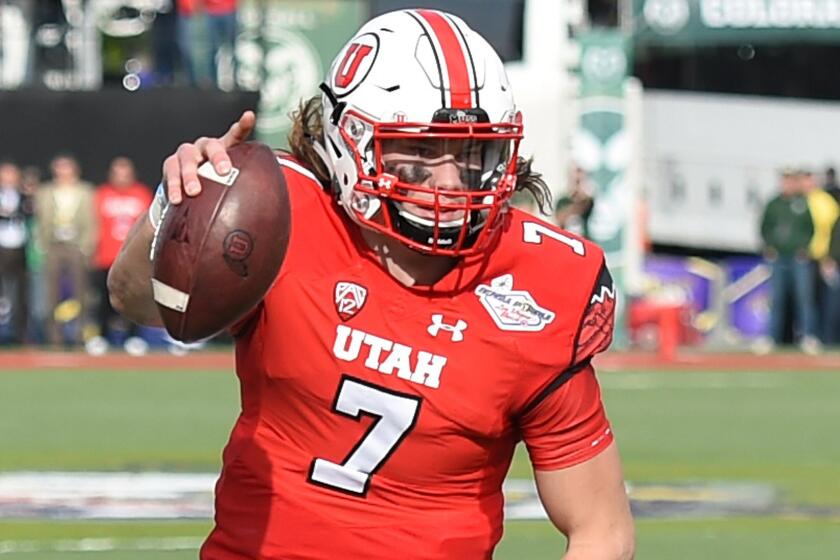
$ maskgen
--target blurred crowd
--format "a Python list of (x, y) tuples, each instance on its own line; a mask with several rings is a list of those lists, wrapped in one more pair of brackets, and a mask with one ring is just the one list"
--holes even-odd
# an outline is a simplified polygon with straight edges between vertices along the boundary
[[(237, 87), (233, 78), (236, 68), (235, 46), (237, 35), (238, 0), (89, 0), (72, 2), (63, 0), (7, 0), (0, 3), (0, 39), (0, 80), (0, 89), (43, 85), (55, 89), (100, 87), (100, 79), (107, 85), (120, 85), (131, 91), (156, 86), (188, 86), (230, 89)], [(88, 61), (101, 65), (101, 74)], [(14, 29), (13, 22), (20, 21)]]
[(825, 344), (840, 345), (840, 223), (840, 192), (835, 169), (829, 167), (821, 178), (806, 168), (798, 169), (786, 168), (780, 173), (780, 192), (765, 205), (760, 226), (764, 256), (771, 270), (771, 289), (770, 318), (767, 336), (757, 342), (754, 349), (760, 353), (770, 352), (776, 345), (795, 341), (805, 353), (818, 354)]
[[(129, 354), (142, 355), (149, 351), (149, 343), (137, 326), (123, 319), (110, 305), (107, 288), (107, 274), (132, 226), (151, 203), (153, 190), (136, 178), (134, 164), (129, 157), (119, 156), (111, 160), (106, 182), (96, 186), (84, 179), (77, 159), (68, 153), (54, 155), (49, 166), (51, 176), (42, 178), (38, 167), (21, 168), (13, 161), (0, 159), (0, 346), (44, 346), (54, 349), (84, 348), (89, 354), (102, 355), (114, 346), (122, 346)], [(570, 177), (569, 193), (556, 202), (554, 219), (560, 226), (581, 235), (587, 235), (587, 224), (593, 205), (593, 190), (584, 172), (575, 168)], [(537, 212), (532, 198), (519, 200), (530, 211)], [(169, 348), (177, 353), (185, 351), (184, 345)]]
[[(43, 345), (53, 348), (82, 348), (96, 356), (117, 345), (133, 355), (145, 354), (149, 347), (148, 336), (120, 317), (110, 305), (107, 290), (107, 275), (133, 223), (150, 205), (153, 189), (137, 180), (132, 160), (122, 155), (111, 160), (106, 181), (96, 186), (84, 180), (79, 164), (71, 154), (57, 154), (50, 163), (50, 177), (41, 178), (38, 168), (21, 168), (12, 161), (0, 161), (0, 345)], [(760, 225), (763, 253), (771, 274), (767, 335), (755, 341), (753, 350), (765, 354), (781, 344), (796, 342), (805, 353), (818, 354), (825, 345), (840, 345), (840, 189), (834, 168), (819, 176), (807, 169), (786, 168), (780, 172), (779, 193), (765, 204)], [(566, 193), (555, 202), (553, 219), (558, 225), (579, 235), (588, 236), (588, 222), (594, 206), (594, 191), (584, 171), (572, 169)], [(530, 199), (515, 201), (527, 210), (536, 211)]]
[[(765, 203), (760, 222), (761, 252), (770, 275), (766, 335), (753, 340), (752, 350), (760, 354), (769, 353), (779, 346), (794, 343), (806, 354), (819, 354), (825, 345), (840, 346), (840, 190), (835, 169), (830, 167), (818, 175), (806, 167), (781, 169), (779, 176), (779, 192)], [(595, 201), (594, 189), (584, 171), (574, 167), (570, 174), (567, 193), (556, 200), (553, 219), (561, 228), (589, 238), (589, 224)], [(525, 200), (518, 205), (532, 213), (537, 210)], [(643, 235), (644, 251), (650, 251), (650, 241)], [(643, 228), (646, 220), (643, 214), (640, 218)]]
[(221, 57), (225, 58), (231, 65), (235, 65), (234, 47), (237, 33), (237, 0), (164, 0), (160, 5), (154, 27), (154, 83), (167, 85), (178, 82), (178, 68), (182, 70), (189, 86), (216, 87), (219, 82), (218, 71)]
[(152, 189), (136, 180), (133, 161), (126, 157), (116, 157), (111, 161), (106, 182), (96, 187), (84, 180), (77, 160), (71, 154), (58, 154), (50, 161), (50, 176), (42, 181), (36, 168), (22, 169), (12, 161), (0, 161), (0, 345), (44, 344), (54, 348), (85, 347), (92, 354), (103, 354), (111, 344), (120, 343), (132, 354), (144, 354), (149, 344), (135, 332), (136, 327), (122, 320), (110, 305), (106, 285), (107, 273), (134, 222), (148, 207), (152, 198)]

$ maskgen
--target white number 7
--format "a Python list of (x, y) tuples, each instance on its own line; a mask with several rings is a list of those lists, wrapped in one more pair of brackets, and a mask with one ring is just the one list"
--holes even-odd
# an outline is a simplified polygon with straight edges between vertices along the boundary
[(334, 411), (358, 421), (363, 413), (377, 418), (341, 464), (315, 457), (311, 465), (309, 479), (316, 484), (362, 496), (366, 494), (372, 476), (395, 450), (415, 424), (419, 413), (420, 399), (370, 385), (345, 375), (342, 379), (334, 406)]
[(573, 238), (551, 229), (541, 224), (533, 222), (523, 222), (523, 238), (526, 243), (542, 244), (542, 234), (560, 242), (568, 246), (577, 254), (581, 256), (585, 256), (585, 250), (583, 242), (578, 239)]

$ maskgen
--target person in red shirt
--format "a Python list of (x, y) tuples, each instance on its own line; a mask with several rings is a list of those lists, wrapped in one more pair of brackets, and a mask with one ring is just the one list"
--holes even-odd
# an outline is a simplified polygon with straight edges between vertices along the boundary
[(125, 348), (132, 353), (144, 353), (146, 346), (145, 342), (136, 335), (136, 325), (116, 325), (123, 322), (119, 314), (114, 310), (109, 301), (107, 282), (108, 271), (114, 263), (121, 247), (137, 218), (145, 213), (152, 200), (152, 190), (146, 185), (137, 181), (133, 162), (128, 157), (116, 157), (110, 163), (108, 181), (99, 186), (95, 194), (95, 215), (98, 222), (99, 235), (93, 257), (92, 284), (98, 295), (98, 303), (96, 318), (99, 335), (88, 340), (85, 345), (89, 353), (100, 354), (107, 350), (108, 343), (114, 330), (125, 330), (130, 335), (125, 342)]
[[(614, 436), (604, 410), (592, 361), (611, 341), (615, 303), (614, 287), (601, 250), (594, 244), (509, 206), (516, 190), (530, 191), (545, 208), (549, 195), (546, 184), (518, 152), (523, 128), (500, 58), (487, 43), (456, 16), (432, 10), (403, 10), (378, 17), (365, 24), (338, 54), (317, 97), (304, 102), (294, 116), (289, 153), (278, 156), (278, 171), (289, 190), (291, 240), (276, 282), (258, 306), (232, 328), (243, 407), (223, 456), (223, 467), (216, 489), (215, 527), (201, 549), (201, 560), (290, 559), (490, 559), (503, 531), (503, 483), (517, 442), (525, 442), (541, 499), (553, 524), (568, 537), (566, 560), (629, 559), (634, 555), (634, 529)], [(232, 169), (226, 149), (244, 140), (255, 127), (255, 114), (246, 111), (224, 136), (186, 143), (164, 161), (164, 182), (148, 214), (137, 222), (108, 279), (112, 297), (123, 314), (141, 323), (161, 324), (151, 293), (149, 251), (163, 206), (201, 195), (196, 167), (208, 159), (222, 176)]]

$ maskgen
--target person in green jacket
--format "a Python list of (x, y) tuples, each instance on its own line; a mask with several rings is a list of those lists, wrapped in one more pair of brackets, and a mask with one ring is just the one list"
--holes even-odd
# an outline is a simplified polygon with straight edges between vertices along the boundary
[(795, 319), (800, 335), (800, 346), (805, 353), (814, 354), (821, 352), (821, 344), (817, 336), (817, 320), (814, 289), (815, 273), (809, 254), (809, 246), (814, 234), (814, 225), (805, 196), (801, 191), (797, 175), (793, 170), (784, 170), (781, 179), (781, 193), (768, 202), (764, 210), (761, 223), (761, 235), (764, 246), (764, 256), (772, 268), (771, 287), (771, 302), (769, 332), (773, 344), (781, 343), (784, 335), (786, 302), (789, 296), (793, 296)]

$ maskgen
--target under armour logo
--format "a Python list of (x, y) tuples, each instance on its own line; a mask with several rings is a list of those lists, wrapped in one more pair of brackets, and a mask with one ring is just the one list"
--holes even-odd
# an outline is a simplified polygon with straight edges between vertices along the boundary
[(444, 317), (443, 314), (431, 314), (432, 324), (428, 326), (427, 331), (433, 336), (437, 336), (441, 330), (449, 332), (451, 337), (452, 342), (459, 342), (464, 340), (463, 332), (468, 326), (464, 320), (458, 319), (457, 323), (454, 325), (447, 324), (443, 322)]
[(393, 186), (394, 180), (391, 176), (383, 175), (378, 178), (377, 183), (378, 187), (383, 190), (387, 191), (391, 190)]

